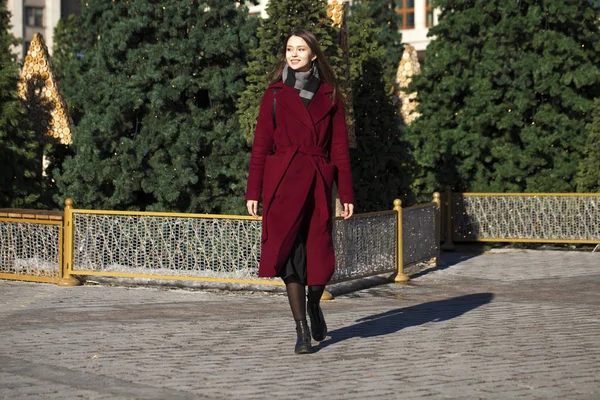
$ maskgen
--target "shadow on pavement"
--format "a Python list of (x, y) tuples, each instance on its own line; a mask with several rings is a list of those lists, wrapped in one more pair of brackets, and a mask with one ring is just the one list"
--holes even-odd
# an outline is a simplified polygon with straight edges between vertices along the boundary
[(348, 326), (329, 332), (330, 338), (313, 347), (314, 352), (347, 339), (358, 337), (364, 338), (381, 336), (395, 333), (407, 327), (418, 326), (426, 323), (450, 320), (490, 302), (494, 297), (493, 293), (477, 293), (443, 300), (435, 301), (398, 309), (359, 319), (356, 324)]
[(462, 262), (481, 255), (485, 253), (485, 245), (479, 244), (470, 244), (466, 245), (460, 244), (462, 245), (457, 245), (455, 251), (445, 251), (441, 252), (438, 266), (427, 268), (410, 274), (411, 280), (433, 272), (444, 270)]

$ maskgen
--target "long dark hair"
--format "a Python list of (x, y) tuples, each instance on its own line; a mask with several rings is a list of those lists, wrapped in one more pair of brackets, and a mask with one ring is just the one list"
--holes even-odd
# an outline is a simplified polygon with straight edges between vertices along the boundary
[(333, 88), (333, 97), (336, 102), (344, 102), (332, 69), (325, 55), (319, 45), (316, 36), (311, 32), (302, 28), (295, 28), (285, 39), (283, 46), (283, 49), (280, 61), (274, 69), (268, 76), (269, 85), (279, 82), (282, 78), (283, 70), (286, 64), (286, 51), (288, 40), (293, 36), (301, 37), (307, 44), (313, 53), (317, 57), (314, 62), (318, 70), (321, 81), (325, 82)]

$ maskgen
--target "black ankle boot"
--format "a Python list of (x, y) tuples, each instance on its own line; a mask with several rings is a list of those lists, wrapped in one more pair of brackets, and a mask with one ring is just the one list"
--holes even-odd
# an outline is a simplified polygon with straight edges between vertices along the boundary
[(312, 338), (317, 341), (323, 341), (327, 334), (327, 326), (321, 309), (318, 303), (307, 302), (307, 312), (309, 316), (311, 323), (311, 328)]
[(301, 321), (296, 321), (297, 341), (295, 347), (295, 354), (303, 354), (312, 353), (311, 337), (308, 325), (306, 319)]

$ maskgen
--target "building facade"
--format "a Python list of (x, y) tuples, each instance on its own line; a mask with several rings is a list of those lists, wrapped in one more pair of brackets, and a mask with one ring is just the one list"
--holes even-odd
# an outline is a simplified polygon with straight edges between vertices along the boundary
[[(81, 2), (77, 0), (7, 0), (7, 6), (12, 15), (11, 23), (12, 27), (12, 32), (15, 37), (23, 39), (23, 45), (15, 50), (22, 57), (26, 53), (28, 46), (32, 39), (35, 32), (43, 35), (51, 53), (53, 46), (53, 30), (60, 19), (72, 14), (81, 14)], [(425, 50), (431, 39), (427, 37), (429, 28), (436, 24), (439, 11), (432, 6), (432, 0), (395, 0), (396, 4), (395, 10), (400, 16), (399, 30), (402, 32), (402, 41), (415, 47), (420, 59), (424, 58)], [(269, 0), (259, 0), (256, 5), (249, 5), (249, 14), (263, 18), (267, 18), (266, 7)]]
[(437, 24), (439, 12), (439, 9), (436, 9), (432, 6), (433, 0), (396, 0), (397, 5), (396, 12), (401, 16), (399, 29), (402, 34), (402, 41), (407, 44), (411, 45), (415, 48), (420, 59), (424, 59), (425, 50), (432, 38), (428, 37), (429, 28)]
[[(427, 35), (430, 27), (436, 25), (440, 9), (435, 9), (432, 4), (433, 0), (395, 0), (396, 4), (395, 12), (399, 14), (400, 18), (399, 29), (402, 34), (402, 41), (413, 46), (418, 53), (420, 60), (424, 58), (426, 48), (431, 40)], [(267, 19), (266, 7), (269, 0), (261, 0), (255, 5), (249, 6), (249, 14)]]
[(27, 51), (34, 34), (38, 33), (42, 34), (50, 52), (52, 51), (53, 45), (53, 32), (56, 25), (61, 18), (66, 17), (71, 14), (81, 14), (81, 4), (79, 0), (7, 0), (7, 8), (11, 15), (11, 33), (16, 37), (23, 40), (23, 45), (16, 48), (15, 51), (21, 58), (25, 55)]

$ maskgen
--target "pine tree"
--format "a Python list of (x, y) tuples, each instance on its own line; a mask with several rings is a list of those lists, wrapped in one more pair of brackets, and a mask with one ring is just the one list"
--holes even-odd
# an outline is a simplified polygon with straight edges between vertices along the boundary
[(350, 67), (350, 79), (352, 83), (353, 103), (357, 145), (357, 149), (351, 149), (352, 166), (357, 209), (364, 211), (390, 210), (394, 199), (400, 197), (406, 202), (412, 202), (410, 187), (412, 171), (408, 147), (402, 136), (400, 119), (392, 98), (386, 89), (385, 64), (387, 56), (386, 48), (380, 43), (380, 30), (369, 16), (369, 11), (374, 7), (367, 0), (352, 7), (352, 12), (348, 21), (348, 36)]
[(191, 1), (159, 1), (131, 0), (127, 2), (89, 2), (96, 8), (84, 7), (81, 29), (85, 31), (90, 23), (106, 27), (84, 55), (90, 64), (79, 80), (86, 95), (82, 102), (83, 117), (76, 127), (73, 145), (76, 156), (66, 160), (58, 181), (63, 196), (73, 197), (77, 207), (228, 213), (244, 211), (243, 196), (249, 150), (239, 135), (239, 127), (235, 117), (235, 101), (244, 87), (243, 61), (252, 46), (256, 23), (247, 17), (247, 10), (227, 0)]
[(19, 69), (15, 55), (10, 47), (20, 43), (9, 32), (10, 15), (4, 1), (0, 1), (0, 159), (2, 163), (0, 170), (0, 207), (14, 207), (18, 208), (31, 207), (39, 207), (41, 165), (38, 159), (38, 153), (39, 147), (30, 124), (26, 118), (23, 104), (17, 93), (17, 84), (19, 77)]
[(490, 191), (567, 192), (575, 189), (574, 178), (585, 139), (584, 128), (591, 118), (589, 110), (592, 99), (600, 94), (600, 38), (598, 21), (600, 14), (590, 3), (577, 0), (524, 0), (509, 2), (498, 0), (437, 0), (437, 6), (441, 7), (440, 23), (429, 31), (435, 38), (427, 48), (427, 57), (422, 74), (416, 77), (409, 91), (417, 91), (422, 116), (408, 128), (416, 159), (425, 172), (415, 183), (419, 190), (426, 193), (445, 187), (458, 191)]
[(583, 157), (580, 164), (577, 179), (577, 188), (578, 192), (600, 192), (600, 104), (600, 98), (596, 98), (592, 110), (593, 118), (592, 122), (588, 124), (586, 128), (587, 132), (587, 140), (583, 150)]
[(82, 15), (71, 14), (66, 18), (61, 19), (54, 30), (53, 64), (61, 87), (62, 93), (69, 107), (71, 116), (77, 125), (83, 114), (83, 104), (87, 97), (87, 82), (80, 80), (91, 67), (91, 56), (105, 33), (110, 31), (117, 23), (127, 16), (128, 4), (124, 2), (95, 1), (84, 3)]
[(400, 26), (400, 15), (395, 11), (397, 2), (388, 0), (371, 0), (369, 1), (361, 1), (368, 9), (368, 13), (367, 17), (372, 20), (378, 29), (377, 42), (385, 48), (385, 56), (382, 63), (384, 74), (383, 74), (386, 86), (386, 90), (391, 90), (394, 83), (397, 68), (401, 58), (403, 49), (402, 40), (402, 36), (399, 30)]
[(79, 86), (77, 79), (83, 72), (85, 68), (82, 58), (84, 54), (84, 38), (87, 32), (82, 29), (81, 24), (81, 16), (72, 14), (60, 20), (54, 30), (54, 45), (52, 54), (53, 64), (57, 79), (60, 83), (61, 87), (61, 91), (69, 107), (70, 112), (74, 122), (78, 122), (81, 117), (81, 107), (76, 105), (77, 94), (82, 91)]
[(331, 20), (326, 17), (327, 0), (279, 0), (268, 2), (267, 9), (268, 18), (262, 20), (257, 35), (259, 42), (258, 47), (251, 51), (247, 70), (247, 88), (241, 95), (237, 105), (243, 137), (250, 143), (253, 138), (259, 108), (260, 100), (267, 87), (267, 76), (280, 60), (283, 49), (285, 39), (294, 28), (300, 27), (312, 31), (316, 36), (322, 49), (327, 56), (339, 82), (343, 84), (344, 75), (341, 63), (341, 50), (337, 45), (337, 32), (331, 25)]

